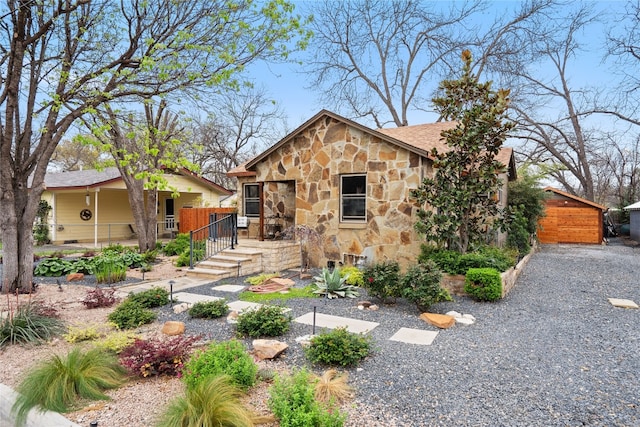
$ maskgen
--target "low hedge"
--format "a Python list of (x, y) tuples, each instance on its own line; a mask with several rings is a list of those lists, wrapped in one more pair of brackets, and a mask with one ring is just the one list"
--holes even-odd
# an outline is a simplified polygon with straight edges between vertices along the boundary
[(502, 297), (502, 279), (499, 271), (493, 268), (473, 268), (468, 270), (465, 279), (464, 291), (473, 298), (480, 301), (496, 301)]

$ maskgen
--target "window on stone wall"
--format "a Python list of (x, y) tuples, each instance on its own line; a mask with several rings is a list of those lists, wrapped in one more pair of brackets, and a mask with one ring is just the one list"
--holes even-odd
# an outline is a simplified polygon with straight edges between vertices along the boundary
[(243, 188), (244, 211), (244, 216), (253, 217), (258, 217), (259, 215), (260, 204), (259, 185), (257, 184), (245, 184)]
[(343, 175), (341, 178), (340, 197), (341, 221), (348, 222), (362, 222), (366, 221), (366, 175)]

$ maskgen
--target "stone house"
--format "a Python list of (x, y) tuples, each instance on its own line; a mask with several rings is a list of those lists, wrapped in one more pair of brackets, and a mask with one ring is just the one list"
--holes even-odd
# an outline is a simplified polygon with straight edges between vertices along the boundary
[[(423, 178), (433, 174), (430, 151), (434, 146), (443, 152), (447, 147), (440, 135), (442, 130), (454, 127), (455, 123), (438, 123), (391, 129), (374, 130), (326, 110), (322, 110), (284, 138), (251, 160), (229, 171), (227, 175), (238, 178), (238, 214), (248, 218), (247, 228), (240, 228), (240, 237), (261, 239), (278, 238), (281, 232), (293, 226), (303, 225), (317, 231), (322, 241), (310, 248), (311, 265), (321, 266), (330, 261), (348, 264), (360, 261), (375, 262), (387, 260), (397, 260), (404, 266), (414, 261), (419, 253), (422, 240), (414, 229), (418, 207), (410, 197), (410, 191), (419, 187)], [(515, 164), (512, 149), (503, 148), (498, 158), (505, 166), (502, 189), (495, 195), (502, 206), (506, 205), (506, 181), (516, 179)]]

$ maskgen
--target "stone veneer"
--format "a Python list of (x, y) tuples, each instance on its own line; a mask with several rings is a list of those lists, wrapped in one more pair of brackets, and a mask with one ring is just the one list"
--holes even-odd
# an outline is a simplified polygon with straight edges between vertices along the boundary
[[(316, 230), (321, 237), (321, 243), (309, 249), (311, 265), (324, 266), (329, 260), (340, 261), (364, 255), (367, 261), (397, 260), (403, 265), (414, 262), (419, 252), (419, 237), (414, 230), (417, 207), (410, 199), (410, 190), (419, 187), (423, 175), (431, 172), (423, 157), (325, 115), (290, 139), (255, 166), (256, 177), (239, 177), (239, 190), (244, 183), (264, 182), (265, 217), (279, 213), (287, 217), (292, 216), (297, 224), (306, 225)], [(367, 222), (340, 222), (340, 177), (344, 174), (366, 174), (366, 200)], [(249, 237), (257, 237), (256, 218), (248, 232)]]

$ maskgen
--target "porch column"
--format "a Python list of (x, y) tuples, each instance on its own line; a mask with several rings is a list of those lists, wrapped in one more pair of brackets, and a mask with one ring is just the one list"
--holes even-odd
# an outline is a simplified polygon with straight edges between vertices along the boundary
[(98, 200), (99, 188), (96, 188), (94, 195), (94, 213), (95, 211), (94, 218), (94, 247), (97, 248), (98, 246)]

